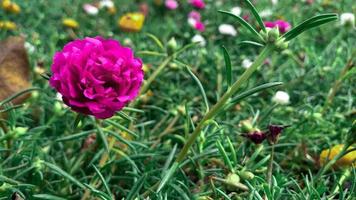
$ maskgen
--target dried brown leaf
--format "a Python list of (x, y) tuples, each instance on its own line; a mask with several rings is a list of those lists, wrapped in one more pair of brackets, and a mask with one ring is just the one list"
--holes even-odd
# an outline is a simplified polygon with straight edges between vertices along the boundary
[[(28, 58), (26, 50), (24, 47), (24, 38), (20, 37), (10, 37), (0, 42), (0, 101), (4, 100), (10, 96), (15, 94), (30, 87), (30, 67)], [(17, 98), (12, 101), (13, 104), (20, 104), (30, 95), (26, 94), (28, 95), (23, 95)]]

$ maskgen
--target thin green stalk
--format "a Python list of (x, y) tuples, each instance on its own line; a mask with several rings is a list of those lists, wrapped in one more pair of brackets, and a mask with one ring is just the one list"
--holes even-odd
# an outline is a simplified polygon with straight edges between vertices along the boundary
[(275, 150), (275, 146), (272, 142), (271, 146), (271, 150), (270, 159), (267, 172), (267, 181), (270, 187), (272, 188), (272, 180), (273, 168), (274, 154)]
[(142, 87), (140, 91), (140, 94), (144, 94), (149, 88), (151, 84), (163, 70), (167, 65), (168, 64), (170, 63), (173, 58), (173, 56), (168, 56), (159, 66), (147, 80)]
[[(274, 45), (268, 43), (251, 66), (245, 71), (237, 81), (232, 84), (232, 85), (224, 94), (212, 108), (206, 114), (194, 130), (178, 155), (175, 161), (169, 170), (169, 174), (166, 175), (161, 181), (150, 188), (151, 191), (158, 187), (158, 191), (162, 189), (164, 185), (174, 173), (178, 167), (180, 163), (184, 160), (195, 141), (200, 134), (201, 131), (207, 122), (215, 117), (224, 107), (228, 101), (237, 91), (248, 79), (258, 68), (258, 67), (262, 65), (265, 59), (272, 53), (274, 49)], [(147, 195), (151, 192), (149, 190), (144, 193)]]
[(197, 126), (196, 128), (179, 154), (176, 160), (177, 164), (183, 161), (188, 153), (188, 152), (190, 148), (193, 144), (207, 121), (215, 117), (218, 112), (222, 109), (226, 103), (231, 97), (231, 96), (235, 94), (242, 84), (246, 82), (251, 75), (256, 71), (259, 66), (261, 66), (265, 59), (270, 55), (273, 50), (273, 46), (269, 45), (267, 45), (260, 54), (250, 68), (247, 69), (242, 75), (227, 91), (203, 118)]

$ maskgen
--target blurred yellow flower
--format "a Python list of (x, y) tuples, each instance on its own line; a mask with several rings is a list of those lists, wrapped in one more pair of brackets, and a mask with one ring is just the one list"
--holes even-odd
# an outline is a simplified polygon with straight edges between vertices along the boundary
[[(326, 149), (321, 152), (319, 160), (321, 166), (324, 166), (327, 162), (328, 161), (332, 159), (337, 155), (340, 153), (344, 146), (343, 144), (338, 144), (340, 145), (336, 145), (329, 149)], [(356, 164), (356, 151), (352, 151), (345, 155), (341, 158), (335, 163), (334, 167), (344, 167)], [(355, 147), (349, 147), (348, 150), (349, 150)]]
[(125, 31), (132, 32), (139, 32), (142, 28), (145, 18), (145, 17), (142, 13), (136, 12), (138, 13), (128, 13), (123, 16), (119, 19), (118, 24), (121, 29)]
[(10, 1), (11, 0), (3, 0), (2, 3), (2, 8), (6, 11), (16, 14), (20, 13), (21, 9), (18, 4), (15, 3)]
[(75, 29), (79, 27), (79, 23), (75, 20), (71, 18), (64, 18), (62, 22), (64, 26), (70, 28)]
[(117, 7), (113, 6), (111, 7), (110, 7), (107, 9), (109, 14), (110, 14), (114, 15), (116, 12), (116, 8)]
[(17, 27), (15, 23), (10, 21), (0, 21), (0, 29), (9, 30), (15, 30)]

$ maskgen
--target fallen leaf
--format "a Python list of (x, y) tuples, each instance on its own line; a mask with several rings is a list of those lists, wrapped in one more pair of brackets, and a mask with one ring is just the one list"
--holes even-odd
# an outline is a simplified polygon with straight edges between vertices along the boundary
[[(7, 98), (13, 95), (30, 87), (30, 67), (28, 58), (26, 50), (24, 46), (24, 38), (20, 37), (10, 37), (0, 42), (0, 102)], [(11, 102), (14, 104), (20, 104), (29, 96), (28, 92), (26, 95), (22, 95), (18, 97)]]

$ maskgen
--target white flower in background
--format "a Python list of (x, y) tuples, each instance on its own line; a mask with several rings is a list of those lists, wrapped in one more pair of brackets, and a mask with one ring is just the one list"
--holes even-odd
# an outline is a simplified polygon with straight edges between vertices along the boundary
[(239, 16), (240, 15), (242, 11), (241, 7), (235, 6), (237, 7), (234, 7), (230, 10), (232, 14), (233, 13), (235, 15)]
[(197, 21), (196, 19), (192, 18), (188, 18), (188, 23), (190, 26), (195, 27), (195, 25)]
[(83, 7), (84, 11), (89, 15), (93, 15), (93, 16), (98, 14), (99, 10), (98, 8), (90, 4), (84, 4)]
[(278, 0), (271, 0), (271, 3), (274, 5), (278, 4)]
[(289, 94), (283, 91), (277, 91), (275, 95), (272, 97), (272, 101), (279, 104), (284, 105), (289, 104), (290, 100), (289, 102), (290, 99)]
[(62, 95), (61, 94), (57, 92), (56, 95), (56, 100), (61, 101), (62, 101)]
[(268, 17), (272, 15), (272, 13), (273, 15), (272, 10), (268, 9), (264, 9), (266, 10), (263, 10), (259, 13), (261, 17)]
[(252, 65), (252, 61), (251, 60), (246, 58), (246, 60), (245, 58), (242, 62), (242, 67), (246, 69), (250, 67)]
[(349, 25), (353, 27), (355, 26), (355, 17), (353, 13), (342, 13), (340, 16), (340, 24), (343, 25)]
[(197, 34), (193, 36), (191, 40), (194, 44), (195, 43), (199, 42), (200, 47), (201, 46), (205, 46), (206, 45), (206, 41), (204, 37), (199, 34)]
[(29, 42), (25, 42), (24, 45), (25, 48), (29, 54), (31, 54), (35, 51), (35, 47), (30, 43)]
[(221, 24), (218, 29), (219, 29), (219, 32), (224, 35), (236, 36), (237, 34), (237, 32), (235, 28), (233, 28), (235, 27), (229, 24)]
[(101, 0), (99, 3), (99, 7), (102, 8), (110, 8), (114, 7), (114, 4), (112, 0)]

